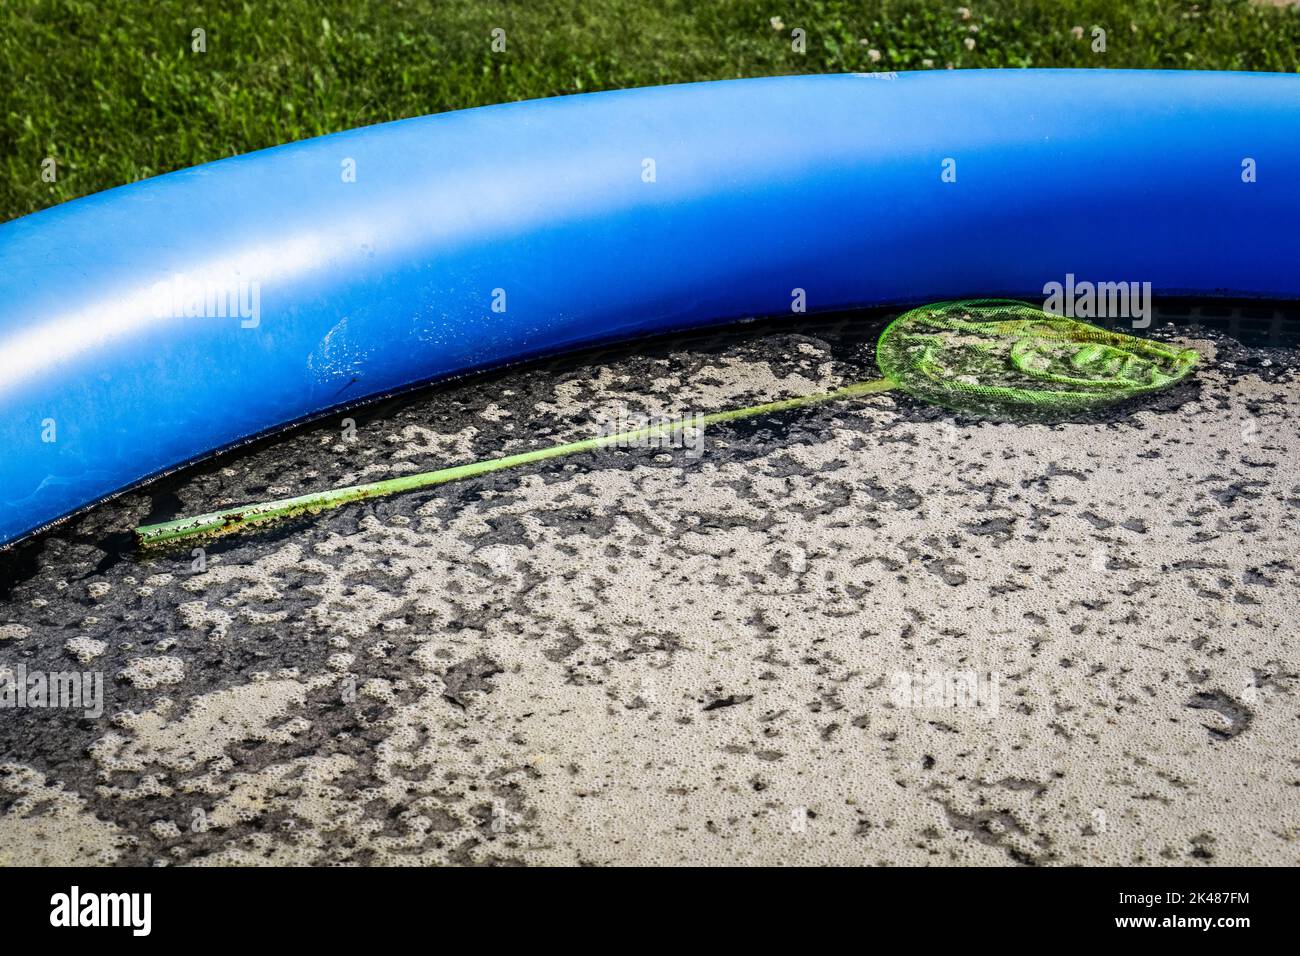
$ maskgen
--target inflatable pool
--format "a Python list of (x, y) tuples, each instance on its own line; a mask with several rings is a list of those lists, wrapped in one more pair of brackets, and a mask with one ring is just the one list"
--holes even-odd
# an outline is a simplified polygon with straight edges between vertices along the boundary
[(1300, 299), (1300, 77), (1274, 74), (1097, 71), (925, 72), (742, 80), (583, 95), (490, 107), (384, 124), (231, 158), (90, 196), (0, 226), (0, 547), (128, 487), (278, 428), (419, 384), (603, 342), (764, 316), (996, 295), (1042, 299), (1050, 283), (1148, 284), (1154, 296)]

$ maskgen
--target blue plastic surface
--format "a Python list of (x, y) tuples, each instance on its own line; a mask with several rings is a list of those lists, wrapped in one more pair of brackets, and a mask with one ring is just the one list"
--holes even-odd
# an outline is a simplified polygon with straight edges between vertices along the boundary
[[(598, 342), (790, 311), (793, 289), (805, 289), (808, 312), (997, 294), (1038, 298), (1051, 280), (1150, 281), (1157, 295), (1300, 297), (1300, 77), (1271, 74), (1097, 71), (971, 71), (760, 79), (572, 96), (425, 117), (338, 134), (200, 166), (74, 201), (0, 226), (0, 545), (143, 480), (289, 422), (414, 384)], [(196, 307), (184, 297), (232, 283), (247, 316), (186, 315), (217, 311), (215, 298)], [(1245, 159), (1255, 160), (1256, 182), (1242, 181)], [(955, 160), (956, 182), (942, 177), (944, 160)]]

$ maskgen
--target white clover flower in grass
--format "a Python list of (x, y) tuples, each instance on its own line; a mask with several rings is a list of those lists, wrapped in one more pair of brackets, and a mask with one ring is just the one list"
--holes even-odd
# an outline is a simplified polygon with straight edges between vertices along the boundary
[(1084, 32), (1083, 26), (1075, 26), (1070, 31), (1072, 36), (1076, 39), (1082, 39)]
[(879, 50), (873, 48), (867, 50), (867, 58), (873, 63), (879, 62), (883, 56)]
[(964, 45), (967, 50), (974, 50), (976, 45), (976, 40), (972, 37), (968, 37), (963, 41)]
[(771, 26), (774, 31), (781, 32), (785, 30), (785, 25), (781, 16), (772, 16), (769, 21)]
[(971, 19), (972, 11), (967, 7), (958, 7), (956, 11), (961, 20), (965, 21)]

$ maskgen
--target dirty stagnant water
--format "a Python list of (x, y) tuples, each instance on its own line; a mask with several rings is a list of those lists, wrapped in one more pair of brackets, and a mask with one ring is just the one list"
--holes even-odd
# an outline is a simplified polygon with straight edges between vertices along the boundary
[(601, 451), (339, 509), (260, 531), (140, 558), (130, 531), (144, 523), (543, 447), (645, 422), (819, 392), (873, 377), (881, 314), (750, 325), (526, 366), (339, 414), (122, 496), (0, 557), (0, 671), (80, 679), (101, 694), (81, 707), (9, 706), (0, 713), (0, 863), (776, 863), (1294, 863), (1292, 726), (1300, 653), (1289, 631), (1299, 609), (1294, 551), (1300, 490), (1299, 314), (1175, 302), (1157, 314), (1150, 336), (1198, 350), (1196, 372), (1166, 393), (1059, 424), (990, 422), (947, 412), (894, 392), (709, 428), (696, 440)]

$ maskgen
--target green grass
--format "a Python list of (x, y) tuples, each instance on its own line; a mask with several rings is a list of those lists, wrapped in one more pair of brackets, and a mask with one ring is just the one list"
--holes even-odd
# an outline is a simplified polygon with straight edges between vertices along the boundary
[[(0, 13), (0, 218), (7, 219), (96, 191), (202, 162), (316, 135), (403, 117), (519, 99), (652, 84), (775, 74), (958, 67), (1100, 67), (1300, 71), (1300, 10), (1238, 0), (980, 0), (812, 0), (612, 0), (448, 3), (437, 0), (282, 0), (276, 4), (163, 0), (1, 0)], [(1093, 53), (1091, 31), (1096, 25), (1106, 29), (1107, 52)], [(191, 30), (205, 29), (207, 52), (191, 52)], [(806, 53), (791, 50), (790, 30), (806, 30)], [(506, 52), (491, 51), (491, 30), (506, 30)], [(57, 181), (42, 180), (42, 161), (56, 159)], [(778, 14), (785, 30), (771, 26)]]

